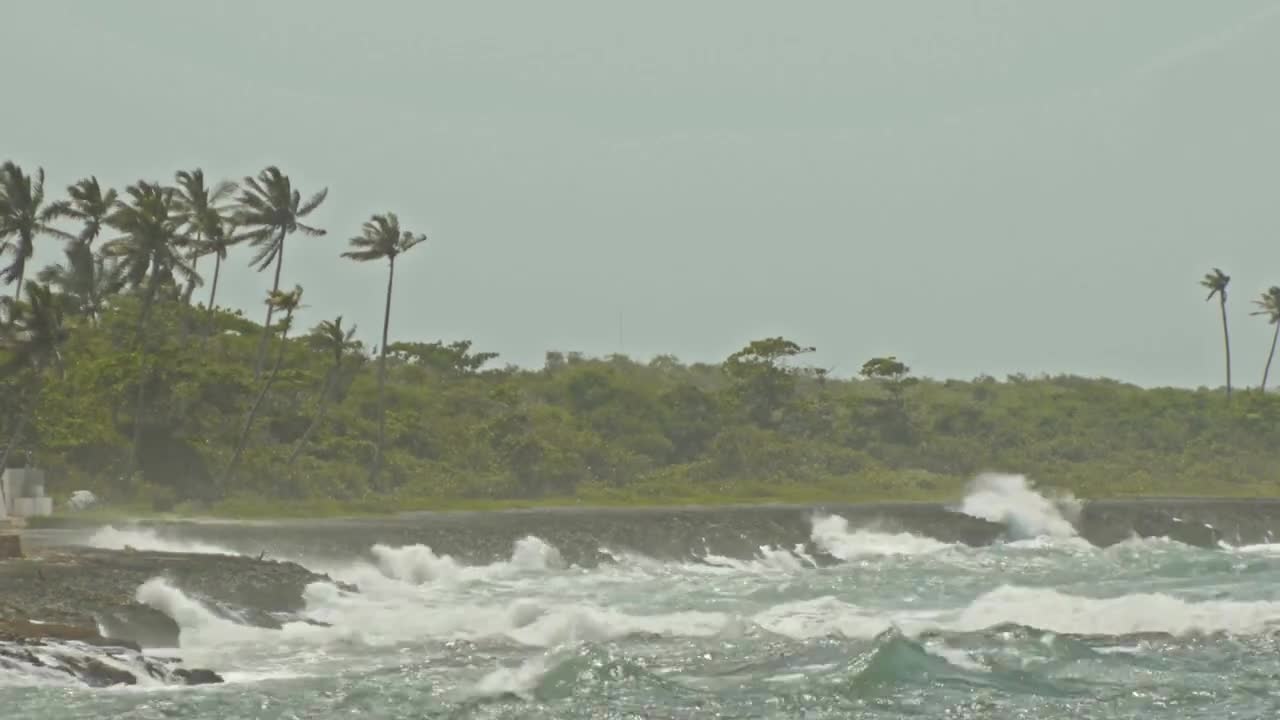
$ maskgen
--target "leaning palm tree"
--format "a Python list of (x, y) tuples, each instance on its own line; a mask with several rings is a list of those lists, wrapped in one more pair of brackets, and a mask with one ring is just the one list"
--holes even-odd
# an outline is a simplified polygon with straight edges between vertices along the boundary
[(1206, 274), (1200, 284), (1209, 291), (1206, 301), (1212, 300), (1215, 296), (1219, 298), (1225, 349), (1226, 373), (1226, 394), (1229, 401), (1232, 391), (1231, 368), (1231, 354), (1228, 322), (1226, 309), (1227, 297), (1227, 289), (1230, 278), (1218, 268), (1213, 268), (1212, 272)]
[(402, 230), (397, 216), (392, 212), (380, 215), (375, 215), (363, 225), (361, 235), (351, 238), (348, 242), (354, 250), (343, 252), (341, 256), (362, 262), (387, 258), (389, 269), (381, 344), (379, 349), (378, 398), (378, 434), (375, 459), (370, 478), (370, 484), (374, 485), (381, 470), (383, 458), (385, 435), (385, 400), (386, 358), (389, 325), (396, 258), (426, 240), (426, 236)]
[[(278, 292), (283, 262), (286, 237), (297, 230), (312, 237), (324, 235), (325, 231), (300, 222), (318, 207), (327, 197), (327, 187), (303, 202), (300, 193), (292, 187), (290, 178), (273, 165), (260, 172), (257, 178), (247, 176), (238, 198), (239, 207), (235, 215), (236, 222), (247, 229), (244, 235), (258, 251), (250, 264), (260, 272), (275, 264), (272, 292)], [(259, 374), (265, 356), (271, 320), (276, 308), (268, 302), (267, 315), (255, 362), (255, 377)]]
[(1280, 340), (1280, 286), (1271, 286), (1258, 300), (1253, 301), (1260, 309), (1250, 314), (1266, 316), (1269, 323), (1276, 327), (1265, 367), (1260, 389), (1264, 394), (1269, 375), (1269, 372), (1276, 349), (1278, 340)]
[(159, 291), (163, 286), (176, 285), (181, 279), (199, 284), (199, 278), (186, 259), (185, 237), (180, 230), (184, 222), (175, 191), (152, 182), (140, 181), (126, 189), (127, 201), (119, 199), (105, 222), (121, 235), (106, 242), (102, 250), (107, 256), (119, 258), (121, 275), (126, 284), (141, 291), (141, 304), (135, 340), (139, 353), (140, 367), (130, 466), (136, 470), (137, 465), (145, 400), (147, 347), (145, 332), (150, 313)]
[(343, 318), (340, 314), (335, 320), (320, 322), (310, 333), (307, 339), (312, 348), (329, 355), (332, 363), (327, 372), (318, 397), (316, 414), (312, 421), (299, 439), (295, 448), (288, 459), (288, 464), (292, 465), (305, 447), (314, 431), (323, 423), (331, 396), (343, 370), (345, 362), (349, 354), (358, 350), (361, 344), (354, 339), (356, 328), (343, 329)]
[(77, 242), (90, 246), (100, 234), (103, 225), (117, 198), (115, 189), (108, 189), (104, 192), (96, 177), (92, 176), (81, 180), (67, 188), (68, 200), (60, 200), (50, 205), (50, 214), (55, 217), (78, 221), (82, 226), (79, 234), (74, 237)]
[(25, 174), (22, 169), (12, 162), (7, 161), (0, 166), (0, 251), (7, 249), (14, 257), (12, 262), (0, 269), (0, 280), (7, 284), (15, 284), (13, 302), (17, 302), (20, 298), (27, 263), (34, 253), (34, 239), (41, 234), (67, 237), (66, 233), (54, 228), (49, 224), (56, 214), (56, 207), (44, 205), (44, 169), (38, 169), (34, 178)]
[(91, 325), (96, 325), (107, 299), (121, 290), (125, 284), (119, 260), (102, 253), (95, 254), (87, 242), (75, 242), (66, 247), (67, 264), (58, 263), (42, 269), (37, 276), (38, 280), (57, 289), (67, 306), (68, 311), (86, 318)]
[[(208, 252), (206, 241), (221, 231), (226, 210), (224, 204), (238, 188), (232, 181), (221, 181), (210, 187), (206, 185), (202, 169), (190, 171), (180, 171), (175, 174), (178, 206), (184, 221), (184, 230), (189, 238), (191, 249), (188, 257), (195, 270), (200, 257)], [(195, 286), (188, 286), (186, 293), (188, 297)]]
[[(62, 364), (60, 348), (70, 335), (64, 326), (64, 310), (59, 298), (47, 286), (30, 282), (27, 286), (27, 302), (14, 304), (12, 321), (0, 331), (0, 349), (4, 354), (4, 362), (0, 366), (0, 378), (16, 372), (30, 371), (32, 379), (27, 388), (30, 395), (25, 409), (20, 409), (20, 403), (12, 403), (14, 429), (0, 456), (0, 472), (8, 466), (8, 460), (34, 414), (44, 375), (49, 369), (60, 369)], [(0, 508), (6, 502), (0, 486)]]
[(221, 217), (216, 227), (211, 227), (202, 242), (204, 254), (212, 254), (215, 258), (214, 272), (211, 283), (208, 304), (206, 311), (206, 341), (214, 328), (214, 316), (221, 264), (226, 259), (228, 252), (231, 247), (244, 239), (239, 233), (239, 227), (233, 219), (226, 217)]
[(247, 415), (230, 462), (223, 477), (222, 487), (226, 488), (245, 449), (252, 426), (263, 401), (276, 378), (281, 367), (287, 345), (287, 337), (292, 321), (294, 312), (301, 306), (302, 286), (295, 286), (294, 290), (287, 292), (275, 290), (268, 292), (267, 304), (284, 313), (285, 317), (281, 324), (281, 340), (275, 361), (271, 369)]

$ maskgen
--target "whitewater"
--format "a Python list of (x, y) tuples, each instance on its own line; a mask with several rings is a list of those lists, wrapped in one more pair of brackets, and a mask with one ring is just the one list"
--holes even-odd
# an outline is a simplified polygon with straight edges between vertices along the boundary
[[(468, 561), (420, 543), (381, 542), (344, 549), (340, 537), (312, 557), (296, 548), (268, 548), (359, 588), (355, 593), (326, 582), (307, 586), (304, 610), (277, 630), (254, 627), (157, 577), (138, 587), (137, 600), (171, 616), (181, 629), (179, 647), (158, 650), (225, 674), (226, 685), (191, 688), (158, 684), (126, 689), (88, 689), (0, 669), (0, 717), (9, 718), (463, 718), (850, 718), (946, 717), (951, 718), (1271, 718), (1279, 711), (1280, 545), (1195, 547), (1164, 538), (1135, 538), (1102, 549), (1077, 536), (1074, 499), (1041, 493), (1019, 476), (978, 477), (954, 512), (998, 522), (1007, 530), (997, 542), (977, 547), (850, 521), (838, 514), (811, 513), (805, 543), (762, 544), (737, 557), (694, 546), (685, 558), (656, 557), (637, 547), (595, 547), (598, 562), (579, 563), (546, 538), (524, 535), (489, 562)], [(253, 550), (178, 532), (121, 526), (96, 529), (84, 542), (104, 548), (250, 554)]]

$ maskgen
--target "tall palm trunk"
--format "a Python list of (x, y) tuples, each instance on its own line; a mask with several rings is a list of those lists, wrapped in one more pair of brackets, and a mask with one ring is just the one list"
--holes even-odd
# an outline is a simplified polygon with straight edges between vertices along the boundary
[(214, 329), (214, 314), (216, 295), (220, 273), (221, 255), (215, 252), (215, 269), (211, 287), (206, 315), (206, 330), (204, 338), (206, 342)]
[[(193, 252), (191, 259), (191, 267), (193, 274), (198, 274), (198, 266), (201, 256)], [(190, 304), (196, 285), (194, 277), (189, 283), (186, 300), (187, 304)], [(197, 242), (199, 242), (201, 238), (199, 232), (197, 235)]]
[[(254, 366), (254, 373), (255, 379), (260, 377), (262, 363), (264, 359), (270, 335), (270, 326), (274, 311), (274, 307), (268, 302), (268, 311)], [(278, 292), (284, 254), (286, 234), (284, 228), (280, 230), (279, 247), (272, 289), (273, 294)]]
[(231, 479), (235, 468), (238, 464), (247, 445), (248, 437), (257, 414), (271, 386), (275, 380), (282, 363), (287, 345), (286, 341), (288, 329), (287, 322), (285, 328), (282, 329), (280, 346), (274, 364), (253, 404), (250, 409), (241, 432), (232, 458), (224, 475), (222, 485), (224, 491)]
[(1232, 392), (1232, 382), (1231, 371), (1232, 367), (1231, 358), (1231, 348), (1229, 334), (1229, 329), (1226, 308), (1226, 298), (1224, 292), (1220, 298), (1220, 307), (1222, 319), (1224, 337), (1226, 370), (1226, 393), (1229, 402)]
[(25, 273), (26, 259), (23, 254), (25, 248), (30, 248), (34, 237), (25, 231), (20, 231), (20, 241), (15, 247), (16, 262), (19, 270), (15, 285), (15, 289), (13, 297), (13, 302), (15, 307), (21, 299), (21, 294)]
[(332, 367), (327, 374), (320, 395), (316, 415), (297, 442), (287, 461), (287, 465), (291, 466), (300, 455), (313, 433), (323, 421), (326, 415), (333, 384), (340, 369)]
[(377, 442), (375, 460), (371, 473), (369, 483), (371, 487), (375, 487), (382, 468), (385, 437), (385, 426), (386, 404), (385, 392), (386, 374), (386, 358), (395, 264), (395, 258), (393, 254), (389, 259), (389, 271), (385, 305), (381, 344), (379, 352), (378, 397), (378, 414), (379, 418)]
[(1277, 345), (1277, 340), (1280, 340), (1280, 322), (1277, 322), (1275, 331), (1273, 335), (1273, 339), (1267, 361), (1264, 369), (1264, 373), (1260, 390), (1265, 393), (1267, 381), (1269, 376), (1269, 372), (1275, 353)]
[(131, 452), (129, 465), (131, 472), (137, 470), (139, 465), (139, 455), (142, 433), (146, 383), (148, 379), (146, 362), (147, 358), (146, 325), (150, 315), (158, 282), (158, 275), (153, 272), (147, 283), (136, 333), (136, 341), (139, 353), (139, 373)]

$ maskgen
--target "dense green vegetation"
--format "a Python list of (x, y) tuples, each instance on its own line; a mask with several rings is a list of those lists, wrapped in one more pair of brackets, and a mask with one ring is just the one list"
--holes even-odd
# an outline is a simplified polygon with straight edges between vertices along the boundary
[[(0, 169), (0, 244), (7, 260), (2, 276), (14, 285), (0, 328), (0, 415), (5, 463), (35, 463), (49, 469), (54, 492), (89, 489), (120, 504), (237, 513), (260, 511), (304, 513), (417, 507), (483, 507), (512, 502), (668, 503), (773, 500), (921, 499), (956, 495), (967, 480), (983, 470), (1013, 470), (1087, 496), (1131, 494), (1273, 494), (1280, 482), (1280, 399), (1260, 392), (1138, 388), (1115, 381), (1062, 377), (937, 381), (915, 378), (896, 357), (870, 358), (856, 379), (837, 379), (803, 363), (809, 349), (781, 337), (757, 340), (718, 364), (683, 364), (668, 356), (645, 362), (550, 352), (542, 369), (513, 368), (466, 342), (426, 342), (388, 337), (396, 257), (423, 241), (389, 213), (373, 216), (351, 240), (350, 260), (388, 260), (387, 310), (376, 354), (354, 339), (354, 328), (340, 316), (306, 331), (291, 327), (304, 290), (281, 291), (286, 239), (324, 234), (302, 220), (326, 198), (323, 189), (304, 202), (284, 174), (271, 167), (241, 184), (206, 185), (199, 171), (177, 174), (175, 186), (140, 181), (117, 195), (91, 179), (74, 184), (65, 201), (44, 202), (42, 181), (9, 164)], [(224, 262), (241, 241), (253, 245), (253, 267), (274, 273), (265, 326), (215, 302), (218, 276), (241, 268)], [(63, 243), (66, 261), (33, 274), (26, 265), (33, 242)], [(1257, 303), (1269, 321), (1280, 322), (1280, 289)], [(213, 256), (208, 298), (200, 301), (198, 262)], [(1204, 282), (1225, 307), (1227, 277), (1219, 272)]]

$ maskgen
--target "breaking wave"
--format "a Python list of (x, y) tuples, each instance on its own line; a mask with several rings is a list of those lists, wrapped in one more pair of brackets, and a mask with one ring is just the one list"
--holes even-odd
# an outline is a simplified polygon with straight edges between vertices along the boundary
[[(768, 589), (770, 576), (781, 574), (799, 580), (815, 569), (797, 553), (766, 549), (756, 561), (704, 558), (701, 562), (665, 563), (619, 554), (612, 563), (588, 570), (565, 565), (554, 547), (532, 536), (517, 542), (508, 560), (473, 567), (420, 546), (372, 548), (373, 563), (350, 567), (347, 576), (360, 584), (355, 593), (321, 581), (306, 587), (302, 617), (277, 629), (253, 627), (225, 617), (160, 577), (139, 587), (137, 601), (163, 612), (179, 626), (182, 650), (250, 645), (394, 644), (409, 641), (491, 641), (542, 649), (631, 638), (733, 638), (764, 633), (797, 641), (828, 637), (867, 640), (891, 631), (913, 638), (929, 633), (966, 633), (1012, 624), (1060, 634), (1118, 637), (1150, 633), (1180, 636), (1222, 632), (1243, 635), (1266, 633), (1280, 625), (1280, 602), (1188, 599), (1161, 592), (1130, 592), (1103, 598), (1051, 588), (1006, 584), (980, 594), (961, 606), (931, 606), (925, 599), (886, 607), (858, 604), (835, 594), (770, 602), (756, 609), (718, 609), (716, 602), (692, 602), (708, 573), (723, 574), (741, 594)], [(842, 518), (827, 517), (814, 519), (815, 535), (829, 552), (843, 558), (932, 556), (951, 547), (925, 538), (847, 530)], [(1133, 542), (1125, 553), (1160, 552), (1165, 544)], [(618, 600), (616, 587), (640, 587), (639, 594)], [(678, 599), (654, 605), (648, 591)]]
[(1079, 516), (1081, 505), (1075, 498), (1066, 494), (1052, 498), (1037, 492), (1025, 476), (993, 473), (978, 475), (971, 483), (965, 497), (959, 507), (961, 513), (1007, 526), (1012, 540), (1023, 540), (1041, 537), (1069, 538), (1079, 535), (1071, 519)]
[(224, 555), (237, 555), (241, 554), (229, 548), (205, 542), (167, 538), (152, 529), (144, 528), (118, 529), (113, 526), (106, 526), (97, 530), (84, 543), (91, 547), (113, 550), (123, 550), (127, 548), (143, 551)]
[(938, 552), (955, 546), (931, 538), (907, 533), (885, 533), (862, 529), (850, 530), (848, 520), (837, 515), (817, 516), (813, 519), (812, 540), (823, 550), (835, 558), (846, 561), (864, 557), (881, 556), (914, 555)]
[(438, 555), (429, 547), (421, 544), (402, 547), (391, 547), (380, 544), (374, 546), (371, 551), (379, 571), (389, 578), (413, 584), (432, 582), (462, 583), (565, 568), (564, 560), (556, 548), (537, 537), (529, 536), (516, 542), (510, 559), (483, 566), (468, 566), (447, 555)]

